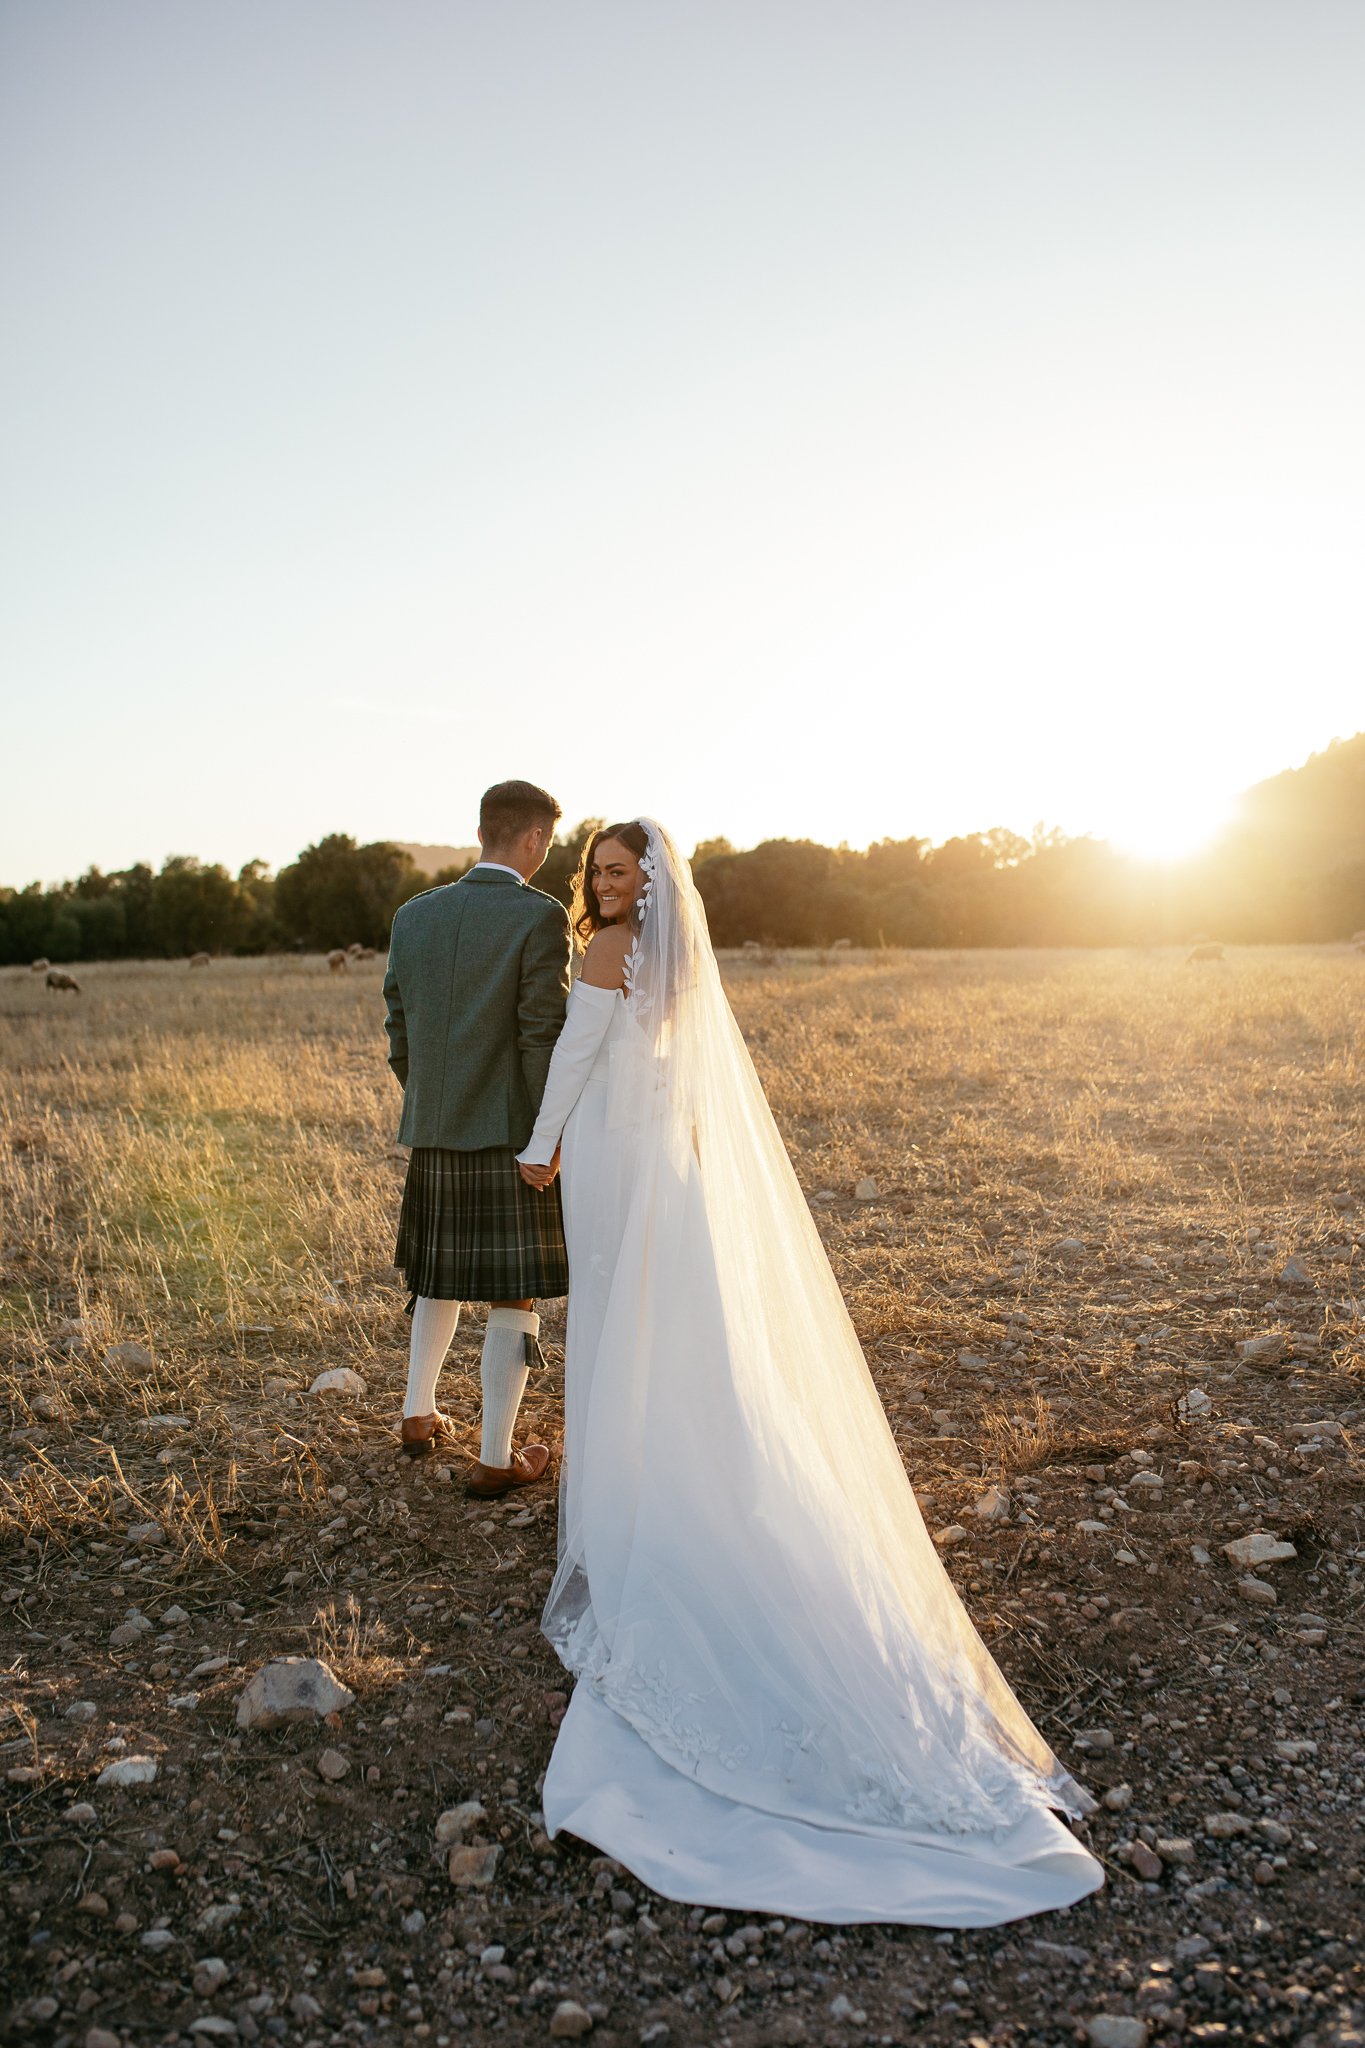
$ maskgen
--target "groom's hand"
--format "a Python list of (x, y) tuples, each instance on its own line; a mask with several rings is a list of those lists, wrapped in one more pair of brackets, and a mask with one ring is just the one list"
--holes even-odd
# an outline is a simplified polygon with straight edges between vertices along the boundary
[(549, 1186), (559, 1171), (560, 1165), (560, 1148), (557, 1147), (551, 1162), (545, 1166), (519, 1163), (519, 1169), (523, 1180), (536, 1189), (542, 1191)]

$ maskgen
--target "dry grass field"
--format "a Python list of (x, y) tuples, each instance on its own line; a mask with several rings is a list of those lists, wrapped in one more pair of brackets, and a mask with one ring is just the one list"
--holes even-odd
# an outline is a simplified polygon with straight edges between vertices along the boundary
[[(51, 994), (27, 972), (0, 973), (0, 1379), (11, 1425), (0, 1460), (3, 2036), (36, 2043), (541, 2041), (562, 1998), (581, 2003), (601, 2044), (1224, 2042), (1365, 2042), (1360, 1960), (1365, 1363), (1365, 957), (1331, 948), (1250, 949), (1198, 967), (1169, 952), (732, 956), (725, 976), (922, 1502), (967, 1607), (1037, 1725), (1103, 1804), (1077, 1831), (1106, 1865), (1105, 1888), (1070, 1911), (975, 1934), (757, 1923), (662, 1902), (585, 1845), (542, 1835), (537, 1790), (564, 1703), (564, 1677), (536, 1626), (556, 1544), (552, 1485), (490, 1507), (465, 1500), (461, 1470), (395, 1459), (407, 1330), (391, 1256), (403, 1162), (392, 1141), (400, 1097), (384, 1063), (379, 963), (334, 978), (320, 959), (83, 967), (80, 995)], [(269, 1655), (322, 1652), (358, 1696), (332, 1729), (237, 1730), (236, 1696)], [(438, 1813), (477, 1797), (499, 1867), (486, 1889), (454, 1889), (433, 1843)], [(475, 1447), (481, 1310), (465, 1313), (441, 1395)], [(519, 1432), (558, 1440), (560, 1305), (546, 1319), (552, 1370), (529, 1392)], [(1251, 1572), (1221, 1546), (1254, 1530), (1285, 1539), (1295, 1554)], [(95, 1782), (113, 1760), (151, 1757), (156, 1780), (127, 1790)], [(309, 1395), (316, 1374), (344, 1364), (364, 1376), (363, 1395)]]

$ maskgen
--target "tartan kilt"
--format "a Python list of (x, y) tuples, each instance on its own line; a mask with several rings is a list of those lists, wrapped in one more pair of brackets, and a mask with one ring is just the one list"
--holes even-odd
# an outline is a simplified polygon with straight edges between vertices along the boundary
[(568, 1290), (568, 1267), (558, 1178), (540, 1192), (523, 1181), (511, 1147), (466, 1151), (414, 1147), (409, 1160), (401, 1206), (394, 1262), (402, 1271), (412, 1296), (477, 1302), (564, 1297)]

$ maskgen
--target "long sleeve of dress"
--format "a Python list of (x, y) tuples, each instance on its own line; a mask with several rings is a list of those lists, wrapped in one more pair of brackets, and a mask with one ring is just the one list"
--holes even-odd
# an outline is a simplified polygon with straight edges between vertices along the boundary
[(520, 1163), (541, 1166), (549, 1165), (609, 1028), (621, 991), (589, 985), (579, 980), (570, 993), (564, 1026), (558, 1037), (550, 1062), (540, 1109), (529, 1143), (516, 1157)]

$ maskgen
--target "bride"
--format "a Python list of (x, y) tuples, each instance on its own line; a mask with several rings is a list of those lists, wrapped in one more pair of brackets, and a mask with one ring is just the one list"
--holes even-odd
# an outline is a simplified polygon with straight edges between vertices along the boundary
[(585, 853), (577, 928), (589, 941), (521, 1171), (539, 1187), (560, 1167), (570, 1274), (557, 1567), (541, 1619), (545, 1634), (577, 1682), (543, 1782), (545, 1825), (597, 1845), (667, 1898), (831, 1922), (894, 1921), (965, 1929), (1068, 1905), (1103, 1884), (1103, 1869), (1060, 1820), (1096, 1809), (1027, 1717), (961, 1605), (927, 1530), (829, 1264), (724, 992), (691, 871), (663, 827), (644, 817), (598, 831)]

